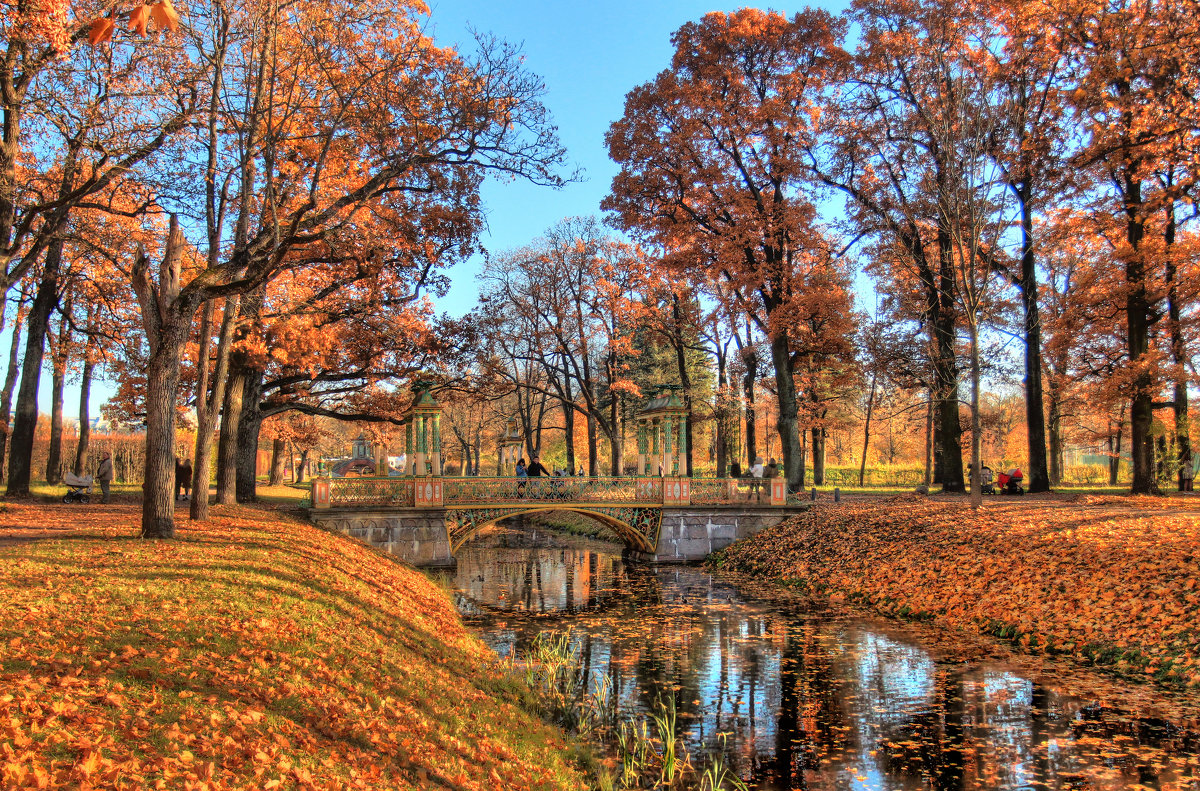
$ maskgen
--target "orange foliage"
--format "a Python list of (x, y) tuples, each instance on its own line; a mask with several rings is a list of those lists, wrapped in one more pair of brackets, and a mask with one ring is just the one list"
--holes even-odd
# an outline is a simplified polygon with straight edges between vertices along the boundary
[(1061, 653), (1172, 683), (1200, 687), (1200, 586), (1194, 559), (1200, 551), (1200, 517), (1192, 511), (1173, 513), (1169, 501), (1145, 498), (1086, 498), (1081, 501), (1033, 501), (990, 503), (978, 511), (909, 495), (881, 502), (823, 505), (726, 550), (717, 562), (724, 568), (798, 581), (810, 589), (828, 591), (836, 598), (862, 602), (890, 615), (934, 618), (940, 622), (1004, 636), (1031, 650)]
[[(181, 525), (177, 542), (128, 541), (140, 507), (132, 504), (88, 509), (12, 503), (0, 515), (0, 599), (5, 613), (0, 632), (0, 786), (7, 788), (311, 788), (578, 788), (583, 781), (563, 763), (564, 744), (514, 701), (509, 680), (495, 667), (495, 656), (466, 631), (446, 596), (422, 575), (362, 545), (265, 510), (217, 510), (211, 522)], [(4, 538), (32, 523), (58, 536), (31, 542)]]

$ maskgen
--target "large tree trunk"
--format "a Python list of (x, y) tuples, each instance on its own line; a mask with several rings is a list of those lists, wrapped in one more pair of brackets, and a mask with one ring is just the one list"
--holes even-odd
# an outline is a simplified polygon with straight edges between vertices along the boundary
[(1117, 423), (1115, 429), (1115, 433), (1110, 433), (1109, 442), (1110, 451), (1109, 464), (1109, 485), (1114, 486), (1119, 483), (1119, 471), (1121, 448), (1123, 429), (1123, 420)]
[(614, 393), (611, 397), (609, 422), (612, 429), (610, 440), (610, 468), (612, 477), (619, 477), (623, 475), (624, 427), (621, 417), (620, 398)]
[(803, 457), (800, 446), (798, 427), (798, 402), (788, 333), (780, 329), (771, 340), (772, 361), (774, 366), (779, 409), (779, 415), (777, 424), (781, 445), (781, 452), (786, 473), (788, 491), (799, 491), (803, 486)]
[(971, 455), (970, 502), (974, 509), (982, 506), (982, 424), (980, 412), (981, 378), (981, 370), (978, 326), (969, 320), (971, 383), (971, 424), (972, 432)]
[(20, 358), (19, 354), (22, 331), (25, 319), (25, 305), (28, 287), (23, 285), (11, 337), (9, 360), (3, 387), (0, 391), (0, 480), (4, 479), (7, 468), (5, 461), (8, 445), (13, 394), (20, 368)]
[(249, 368), (245, 373), (242, 399), (243, 407), (237, 427), (236, 446), (236, 487), (235, 491), (237, 503), (256, 502), (257, 466), (259, 435), (263, 416), (258, 408), (261, 401), (264, 371)]
[(934, 411), (934, 392), (930, 390), (926, 413), (925, 458), (923, 483), (928, 489), (932, 484), (934, 471), (933, 467), (934, 461), (935, 432)]
[[(91, 379), (96, 369), (96, 361), (92, 359), (91, 348), (84, 348), (83, 372), (79, 377), (79, 441), (76, 445), (76, 462), (74, 462), (74, 474), (83, 475), (88, 462), (88, 448), (91, 443)], [(91, 347), (90, 337), (88, 343)]]
[(299, 461), (296, 467), (295, 482), (298, 484), (304, 482), (306, 477), (308, 462), (309, 450), (306, 448), (301, 451)]
[(965, 489), (963, 471), (958, 391), (959, 379), (958, 366), (955, 354), (956, 335), (953, 308), (948, 306), (940, 311), (934, 323), (937, 354), (935, 361), (935, 374), (939, 385), (938, 422), (937, 440), (941, 451), (939, 462), (942, 491), (962, 493)]
[(812, 440), (811, 445), (811, 453), (813, 464), (813, 486), (825, 486), (825, 429), (815, 425), (811, 431)]
[(45, 342), (50, 316), (58, 300), (58, 277), (62, 259), (63, 241), (56, 238), (47, 249), (42, 278), (28, 315), (26, 344), (9, 451), (9, 478), (6, 491), (9, 496), (28, 496), (31, 477), (32, 453), (38, 415), (37, 394), (39, 389)]
[(1130, 449), (1133, 469), (1132, 493), (1157, 494), (1159, 490), (1155, 475), (1153, 438), (1151, 433), (1153, 417), (1153, 379), (1151, 373), (1141, 361), (1149, 352), (1149, 323), (1150, 304), (1145, 275), (1145, 267), (1141, 243), (1144, 237), (1144, 223), (1140, 216), (1141, 201), (1141, 182), (1127, 175), (1125, 183), (1125, 195), (1127, 218), (1127, 240), (1130, 250), (1126, 263), (1126, 311), (1129, 366), (1134, 373), (1130, 415), (1131, 431)]
[[(191, 519), (199, 521), (207, 520), (212, 469), (213, 436), (217, 429), (218, 410), (224, 403), (227, 390), (230, 358), (230, 346), (240, 308), (240, 297), (235, 296), (225, 299), (221, 329), (218, 341), (215, 364), (212, 368), (211, 389), (207, 386), (209, 365), (207, 357), (209, 321), (202, 321), (202, 331), (201, 347), (204, 357), (201, 367), (203, 387), (197, 388), (197, 434), (195, 443), (192, 490), (189, 512)], [(206, 318), (210, 318), (212, 312), (210, 307), (206, 312)]]
[(175, 538), (174, 509), (176, 441), (175, 424), (176, 404), (183, 344), (186, 339), (186, 331), (163, 337), (151, 358), (147, 373), (146, 418), (146, 463), (143, 487), (143, 505), (141, 537), (146, 538)]
[(1182, 308), (1177, 279), (1176, 220), (1173, 202), (1168, 208), (1164, 237), (1166, 249), (1166, 278), (1168, 286), (1168, 316), (1172, 363), (1175, 369), (1173, 408), (1175, 423), (1175, 437), (1178, 468), (1177, 485), (1182, 492), (1191, 480), (1193, 463), (1190, 439), (1190, 427), (1187, 366), (1190, 361), (1186, 351), (1181, 318)]
[(752, 347), (748, 345), (743, 357), (746, 370), (742, 383), (745, 400), (746, 443), (745, 447), (748, 470), (757, 454), (756, 397), (755, 386), (758, 376), (758, 358)]
[(284, 475), (287, 458), (286, 450), (288, 445), (285, 440), (278, 438), (274, 438), (272, 445), (272, 457), (270, 474), (268, 485), (273, 486), (282, 486), (284, 479)]
[(176, 441), (175, 423), (181, 357), (199, 301), (196, 295), (180, 298), (180, 263), (183, 240), (177, 220), (173, 215), (164, 258), (159, 270), (158, 284), (153, 283), (148, 273), (148, 261), (142, 253), (133, 268), (132, 279), (151, 353), (147, 370), (145, 464), (141, 534), (142, 538), (173, 538), (175, 534), (174, 512)]
[(224, 396), (217, 450), (217, 504), (230, 505), (237, 503), (237, 460), (238, 426), (242, 420), (243, 402), (247, 373), (242, 355), (238, 354), (231, 363)]
[(67, 328), (64, 317), (52, 359), (51, 418), (49, 443), (45, 475), (47, 484), (57, 485), (61, 483), (63, 470), (64, 393), (65, 392)]
[(1024, 187), (1019, 195), (1022, 213), (1022, 256), (1020, 286), (1024, 318), (1025, 342), (1025, 376), (1026, 416), (1029, 454), (1028, 467), (1028, 484), (1030, 492), (1041, 492), (1050, 490), (1050, 478), (1047, 467), (1046, 434), (1043, 397), (1041, 332), (1038, 301), (1038, 286), (1033, 234), (1033, 220), (1028, 187)]
[(576, 412), (573, 405), (564, 400), (561, 405), (563, 413), (564, 422), (565, 440), (566, 463), (573, 473), (575, 469), (576, 458), (575, 441), (575, 430)]
[(1049, 419), (1048, 428), (1049, 450), (1049, 478), (1052, 486), (1058, 486), (1062, 484), (1064, 469), (1062, 430), (1062, 409), (1061, 398), (1058, 388), (1052, 387), (1049, 394)]

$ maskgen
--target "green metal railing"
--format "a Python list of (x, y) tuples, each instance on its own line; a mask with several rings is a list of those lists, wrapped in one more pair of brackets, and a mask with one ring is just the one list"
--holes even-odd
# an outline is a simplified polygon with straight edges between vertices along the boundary
[(482, 478), (443, 478), (443, 502), (447, 505), (506, 503), (542, 503), (563, 502), (588, 503), (651, 504), (661, 503), (661, 483), (656, 491), (646, 487), (640, 492), (636, 479), (630, 478), (564, 476), (520, 478), (512, 477)]
[(678, 497), (679, 483), (684, 481), (691, 494), (684, 501), (696, 505), (714, 505), (744, 503), (749, 499), (770, 499), (770, 481), (761, 481), (761, 498), (752, 498), (752, 488), (747, 480), (707, 478), (665, 479), (658, 477), (595, 477), (567, 476), (526, 478), (508, 477), (443, 477), (434, 479), (405, 477), (358, 478), (354, 477), (326, 479), (329, 489), (328, 506), (321, 505), (316, 495), (318, 481), (314, 478), (311, 502), (321, 507), (344, 508), (369, 507), (413, 507), (415, 503), (415, 484), (436, 480), (441, 486), (441, 504), (448, 506), (485, 506), (511, 504), (542, 504), (565, 503), (643, 506), (664, 504), (665, 482), (670, 480)]
[(372, 478), (359, 478), (347, 477), (330, 479), (330, 507), (391, 506), (395, 508), (414, 505), (413, 479), (400, 477)]

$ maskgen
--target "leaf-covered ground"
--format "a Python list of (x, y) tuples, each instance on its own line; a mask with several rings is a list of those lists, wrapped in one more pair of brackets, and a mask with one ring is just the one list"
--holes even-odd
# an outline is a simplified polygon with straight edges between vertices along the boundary
[(495, 667), (495, 656), (466, 631), (444, 593), (420, 574), (347, 539), (323, 533), (295, 518), (269, 510), (217, 508), (214, 520), (201, 527), (180, 519), (180, 540), (153, 543), (134, 538), (138, 505), (80, 506), (9, 503), (0, 509), (0, 788), (171, 788), (192, 789), (353, 788), (550, 789), (583, 787), (561, 738), (525, 710), (513, 678)]
[(883, 500), (824, 504), (715, 555), (709, 563), (724, 569), (778, 579), (842, 600), (866, 604), (884, 613), (975, 629), (1016, 642), (1029, 651), (1063, 653), (1125, 673), (1148, 676), (1170, 685), (1200, 686), (1200, 501), (1153, 498), (1082, 497), (1074, 501), (991, 501), (977, 513), (958, 502), (937, 501), (911, 495)]

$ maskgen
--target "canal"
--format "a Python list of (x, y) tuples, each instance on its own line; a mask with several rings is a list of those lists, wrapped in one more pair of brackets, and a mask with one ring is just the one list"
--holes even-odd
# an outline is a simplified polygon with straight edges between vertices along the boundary
[(592, 681), (607, 675), (623, 715), (644, 716), (668, 696), (675, 701), (684, 741), (695, 758), (720, 750), (740, 777), (755, 789), (1174, 789), (1200, 791), (1200, 731), (1177, 702), (1144, 686), (1128, 687), (1099, 673), (1018, 656), (982, 638), (883, 619), (805, 599), (780, 588), (733, 580), (693, 567), (624, 564), (620, 545), (518, 525), (498, 527), (461, 550), (450, 584), (464, 618), (500, 656), (526, 655), (538, 633), (569, 631)]

